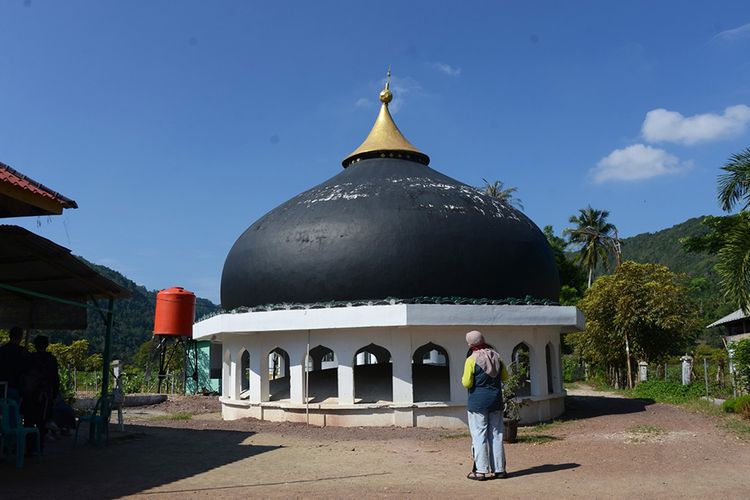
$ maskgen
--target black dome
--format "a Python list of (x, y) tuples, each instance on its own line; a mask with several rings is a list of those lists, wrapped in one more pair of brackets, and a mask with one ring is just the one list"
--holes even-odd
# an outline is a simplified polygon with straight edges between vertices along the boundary
[(375, 300), (393, 297), (404, 299), (425, 296), (501, 299), (530, 297), (557, 301), (559, 297), (559, 279), (554, 257), (544, 235), (528, 217), (506, 204), (417, 162), (394, 158), (362, 158), (331, 179), (299, 195), (264, 215), (241, 235), (228, 254), (222, 274), (221, 304), (226, 309), (277, 303), (308, 303), (337, 300)]

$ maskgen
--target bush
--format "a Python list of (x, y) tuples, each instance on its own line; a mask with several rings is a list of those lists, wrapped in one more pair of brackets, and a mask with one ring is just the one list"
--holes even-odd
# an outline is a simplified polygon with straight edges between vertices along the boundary
[(745, 395), (735, 398), (731, 398), (726, 400), (722, 405), (722, 410), (728, 413), (736, 413), (746, 418), (750, 419), (750, 395)]
[(739, 398), (735, 406), (735, 412), (745, 418), (750, 420), (750, 396), (744, 396)]
[(677, 404), (682, 403), (705, 396), (705, 385), (697, 383), (688, 385), (660, 380), (649, 380), (639, 384), (632, 390), (628, 392), (635, 397), (645, 399), (651, 399), (657, 402)]
[(569, 383), (579, 381), (584, 379), (584, 371), (579, 362), (578, 356), (566, 355), (562, 357), (563, 365), (563, 381)]

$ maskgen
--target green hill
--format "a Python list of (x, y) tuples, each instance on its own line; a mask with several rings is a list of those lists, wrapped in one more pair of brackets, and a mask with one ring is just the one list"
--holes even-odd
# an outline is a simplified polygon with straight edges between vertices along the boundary
[[(130, 291), (132, 298), (115, 301), (115, 308), (112, 351), (113, 359), (120, 359), (131, 360), (141, 344), (151, 338), (152, 334), (157, 291), (151, 291), (129, 279), (120, 273), (107, 267), (91, 263), (82, 259), (90, 266), (106, 277)], [(74, 340), (85, 339), (89, 341), (92, 350), (102, 350), (105, 329), (103, 320), (98, 312), (89, 307), (88, 316), (88, 326), (87, 330), (49, 332), (52, 341), (69, 343)], [(206, 299), (196, 298), (196, 317), (200, 317), (217, 310), (219, 306)]]
[(666, 229), (653, 233), (644, 233), (622, 240), (622, 249), (623, 259), (646, 263), (655, 263), (665, 265), (675, 272), (688, 274), (693, 277), (706, 277), (715, 280), (719, 278), (713, 268), (716, 263), (716, 257), (712, 255), (689, 253), (683, 249), (680, 240), (687, 237), (693, 237), (705, 234), (707, 230), (701, 223), (704, 217), (696, 217)]
[[(692, 297), (700, 308), (700, 313), (704, 326), (737, 309), (734, 305), (726, 302), (719, 286), (719, 278), (714, 268), (716, 261), (716, 256), (700, 253), (687, 253), (680, 242), (682, 238), (704, 235), (708, 230), (700, 223), (705, 217), (698, 217), (689, 219), (672, 227), (652, 233), (645, 233), (623, 239), (622, 244), (623, 259), (644, 263), (653, 263), (665, 265), (673, 271), (687, 275)], [(718, 339), (712, 339), (713, 344)]]

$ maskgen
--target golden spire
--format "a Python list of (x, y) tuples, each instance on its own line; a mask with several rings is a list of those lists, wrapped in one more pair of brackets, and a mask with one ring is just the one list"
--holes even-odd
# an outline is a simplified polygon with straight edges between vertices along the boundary
[(391, 72), (389, 67), (384, 89), (380, 93), (379, 98), (382, 104), (374, 125), (364, 142), (353, 152), (344, 159), (342, 163), (345, 168), (355, 162), (365, 158), (378, 157), (400, 158), (417, 161), (426, 165), (429, 161), (429, 157), (420, 151), (406, 139), (395, 124), (387, 106), (393, 97), (390, 87)]

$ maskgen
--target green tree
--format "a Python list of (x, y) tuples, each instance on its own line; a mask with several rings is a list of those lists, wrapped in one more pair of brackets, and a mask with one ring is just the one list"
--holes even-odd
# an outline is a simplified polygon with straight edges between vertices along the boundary
[(679, 353), (692, 339), (699, 327), (696, 308), (689, 299), (687, 288), (684, 283), (685, 277), (674, 273), (664, 266), (653, 264), (641, 264), (626, 260), (612, 274), (599, 278), (587, 292), (578, 305), (586, 316), (586, 331), (569, 335), (568, 340), (588, 362), (608, 370), (611, 381), (621, 380), (622, 369), (626, 367), (628, 387), (632, 387), (631, 354), (642, 360), (661, 363), (667, 355)]
[(615, 226), (607, 221), (609, 215), (609, 211), (594, 209), (589, 205), (586, 209), (579, 209), (579, 214), (570, 217), (569, 222), (575, 226), (564, 231), (568, 238), (570, 244), (579, 251), (578, 258), (580, 263), (588, 272), (588, 287), (591, 287), (594, 271), (600, 263), (605, 266), (605, 270), (609, 268), (609, 256), (614, 254), (617, 264), (619, 264), (620, 252), (620, 241), (617, 235), (617, 230)]
[(733, 362), (735, 366), (737, 381), (741, 388), (745, 393), (750, 392), (750, 339), (744, 339), (737, 342), (731, 342), (730, 347), (733, 351)]
[(560, 296), (560, 303), (564, 305), (575, 305), (582, 295), (586, 287), (586, 277), (580, 266), (570, 259), (566, 253), (568, 243), (565, 239), (555, 235), (553, 227), (550, 224), (544, 227), (543, 231), (553, 252), (559, 275), (561, 287)]
[(506, 188), (503, 181), (496, 180), (491, 183), (487, 180), (483, 178), (484, 185), (482, 190), (488, 195), (523, 210), (524, 208), (520, 199), (516, 197), (517, 187), (510, 187)]
[(719, 201), (723, 210), (728, 212), (733, 210), (738, 203), (743, 202), (742, 211), (747, 210), (750, 203), (750, 148), (747, 148), (740, 153), (732, 155), (729, 160), (722, 168), (726, 173), (719, 175), (718, 183), (719, 197)]
[(725, 172), (718, 176), (718, 200), (723, 210), (730, 212), (740, 205), (740, 213), (732, 217), (710, 219), (708, 223), (713, 225), (707, 235), (699, 238), (690, 239), (685, 242), (686, 248), (716, 254), (718, 258), (716, 269), (721, 279), (721, 285), (725, 295), (730, 301), (736, 304), (746, 313), (750, 313), (750, 214), (748, 210), (750, 203), (750, 147), (738, 154), (732, 155), (729, 160), (721, 169)]

